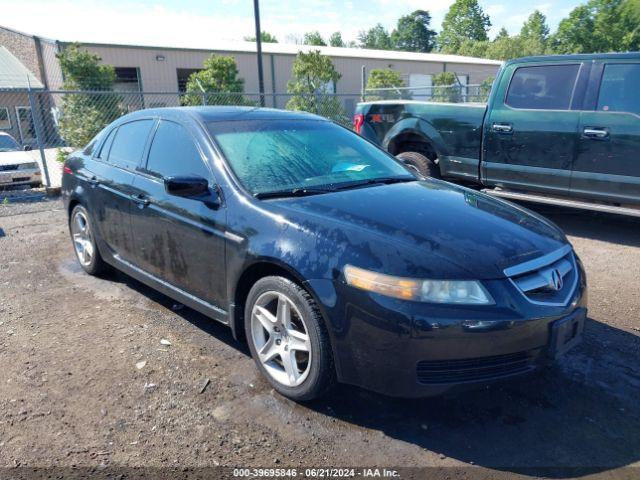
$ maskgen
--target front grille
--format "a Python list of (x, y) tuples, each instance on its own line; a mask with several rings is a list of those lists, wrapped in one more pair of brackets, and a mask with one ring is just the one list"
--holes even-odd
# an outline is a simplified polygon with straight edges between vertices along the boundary
[(12, 164), (14, 165), (0, 165), (0, 171), (14, 171), (18, 169), (18, 165), (16, 164)]
[(516, 374), (524, 373), (533, 369), (531, 353), (527, 352), (518, 352), (516, 353), (485, 357), (453, 360), (425, 361), (419, 361), (416, 368), (418, 381), (423, 384), (432, 384), (455, 383), (488, 380)]
[(578, 276), (574, 255), (570, 246), (565, 246), (557, 251), (534, 260), (505, 269), (505, 273), (516, 287), (527, 299), (533, 303), (555, 305), (566, 305), (574, 292), (577, 284)]
[(12, 181), (15, 182), (25, 182), (30, 180), (30, 177), (14, 177)]

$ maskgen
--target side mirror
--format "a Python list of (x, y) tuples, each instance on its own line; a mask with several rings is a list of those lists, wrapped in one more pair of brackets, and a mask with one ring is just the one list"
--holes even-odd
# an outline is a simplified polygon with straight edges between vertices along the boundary
[(31, 151), (32, 149), (33, 148), (29, 145), (24, 145), (23, 148), (24, 151)]
[(169, 177), (164, 180), (165, 190), (169, 195), (203, 201), (209, 208), (218, 208), (221, 202), (217, 188), (210, 189), (209, 183), (205, 178), (194, 176), (181, 176), (179, 177)]

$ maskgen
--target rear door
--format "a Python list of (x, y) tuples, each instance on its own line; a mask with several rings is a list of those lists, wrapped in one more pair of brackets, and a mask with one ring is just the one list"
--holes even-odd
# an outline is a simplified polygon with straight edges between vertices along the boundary
[(586, 79), (587, 71), (580, 62), (556, 64), (516, 64), (507, 66), (484, 125), (482, 176), (483, 182), (488, 185), (555, 194), (569, 194), (571, 171), (578, 139), (577, 131), (584, 88), (579, 78)]
[(92, 162), (88, 180), (89, 188), (90, 208), (93, 213), (94, 221), (99, 232), (99, 237), (108, 249), (109, 253), (130, 262), (134, 257), (134, 250), (130, 219), (133, 192), (132, 185), (135, 170), (141, 160), (154, 120), (147, 119), (129, 122), (121, 125), (110, 132), (95, 160)]
[(620, 203), (640, 203), (640, 59), (625, 61), (598, 62), (593, 69), (590, 83), (591, 87), (585, 100), (585, 111), (581, 112), (579, 130), (580, 134), (578, 151), (572, 174), (571, 185), (571, 192), (573, 196)]
[(216, 188), (216, 183), (203, 147), (187, 126), (169, 120), (161, 120), (153, 137), (146, 162), (135, 177), (134, 184), (137, 207), (132, 208), (132, 225), (136, 248), (136, 264), (147, 272), (190, 294), (218, 307), (226, 303), (225, 252), (225, 207), (211, 208), (200, 200), (169, 195), (165, 192), (164, 179), (175, 176), (195, 176), (207, 179), (211, 188)]

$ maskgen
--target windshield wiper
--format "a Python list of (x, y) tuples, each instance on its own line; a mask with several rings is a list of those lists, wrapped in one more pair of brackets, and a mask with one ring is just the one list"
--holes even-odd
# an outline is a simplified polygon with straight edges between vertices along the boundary
[(258, 199), (274, 198), (291, 197), (299, 197), (320, 194), (334, 192), (337, 190), (335, 188), (325, 187), (322, 188), (318, 187), (302, 187), (298, 188), (267, 192), (262, 192), (254, 194), (254, 197)]
[(352, 182), (336, 186), (336, 190), (340, 190), (378, 184), (388, 184), (409, 182), (418, 180), (414, 177), (382, 177)]

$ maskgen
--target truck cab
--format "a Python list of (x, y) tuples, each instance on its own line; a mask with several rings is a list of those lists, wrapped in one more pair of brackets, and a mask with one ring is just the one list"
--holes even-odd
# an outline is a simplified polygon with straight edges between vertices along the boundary
[(499, 196), (603, 210), (616, 209), (616, 213), (640, 213), (640, 61), (640, 53), (546, 56), (517, 59), (505, 63), (497, 75), (487, 105), (442, 104), (423, 102), (373, 102), (360, 104), (356, 115), (361, 115), (361, 133), (401, 158), (406, 158), (425, 173), (456, 181), (472, 182)]

